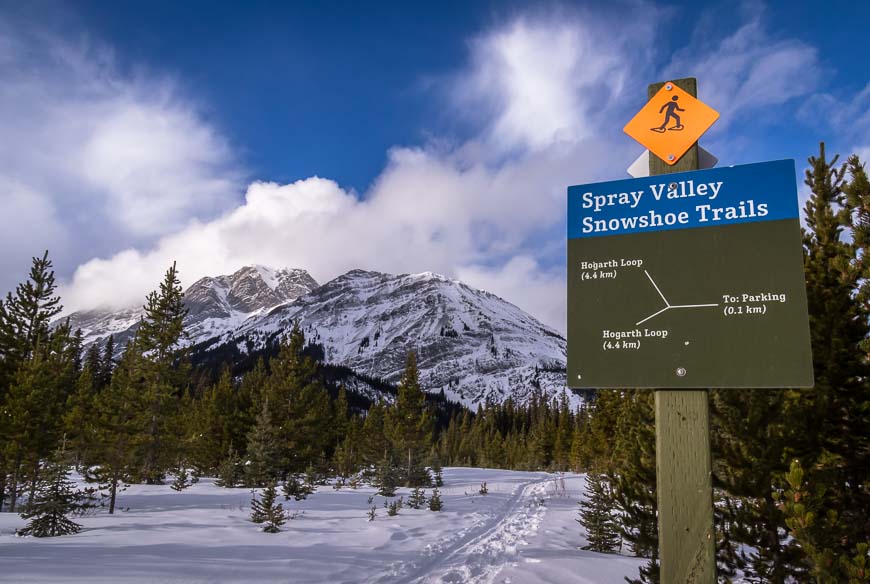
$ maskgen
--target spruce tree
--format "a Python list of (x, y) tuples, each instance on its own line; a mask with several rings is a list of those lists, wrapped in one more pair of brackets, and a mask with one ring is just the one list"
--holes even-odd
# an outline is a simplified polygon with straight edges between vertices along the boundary
[(182, 491), (189, 487), (193, 484), (191, 478), (190, 474), (187, 469), (185, 464), (183, 462), (179, 462), (174, 472), (175, 478), (169, 487), (176, 491)]
[(278, 533), (281, 527), (286, 521), (286, 514), (282, 504), (277, 501), (277, 494), (274, 482), (270, 482), (263, 491), (261, 499), (257, 499), (256, 495), (252, 498), (251, 505), (252, 510), (251, 521), (262, 524), (263, 528), (262, 531), (269, 533)]
[(70, 467), (61, 448), (45, 465), (34, 500), (27, 507), (21, 516), (30, 520), (23, 529), (18, 530), (18, 535), (32, 535), (36, 537), (51, 537), (78, 533), (82, 527), (68, 518), (68, 516), (82, 511), (90, 506), (86, 495), (75, 488), (75, 484), (69, 479)]
[(280, 454), (282, 450), (279, 434), (273, 419), (268, 399), (263, 403), (254, 427), (248, 435), (247, 458), (245, 469), (246, 485), (254, 487), (259, 487), (276, 480), (281, 473), (281, 469), (278, 465)]
[[(14, 512), (23, 484), (27, 484), (32, 498), (39, 474), (39, 461), (49, 455), (58, 438), (60, 415), (57, 407), (66, 400), (69, 389), (60, 385), (75, 374), (64, 363), (69, 354), (69, 327), (59, 326), (52, 334), (49, 329), (50, 322), (62, 309), (59, 298), (55, 294), (56, 287), (51, 263), (46, 252), (42, 258), (33, 258), (28, 280), (16, 286), (15, 294), (9, 293), (5, 300), (0, 299), (0, 511), (9, 495), (9, 510)], [(36, 435), (27, 428), (31, 426), (37, 429)], [(31, 395), (33, 389), (37, 394)]]
[(387, 411), (385, 426), (402, 468), (404, 481), (407, 486), (417, 486), (428, 485), (431, 480), (425, 468), (423, 460), (431, 442), (434, 429), (434, 419), (425, 402), (425, 396), (420, 386), (415, 352), (410, 352), (407, 358), (405, 370), (399, 385), (396, 401)]
[[(810, 158), (806, 181), (812, 192), (806, 206), (807, 230), (804, 235), (805, 266), (815, 382), (814, 390), (788, 393), (785, 408), (789, 415), (788, 452), (803, 463), (808, 481), (826, 490), (826, 511), (837, 512), (838, 520), (825, 535), (837, 556), (851, 554), (857, 544), (870, 540), (865, 510), (870, 503), (866, 486), (870, 481), (870, 437), (870, 413), (867, 406), (870, 401), (868, 359), (864, 348), (869, 330), (867, 304), (862, 302), (863, 224), (866, 200), (866, 177), (858, 159), (851, 160), (852, 183), (844, 184), (847, 165), (837, 167), (837, 156), (828, 162), (822, 143), (819, 156)], [(849, 234), (854, 241), (849, 243), (841, 232), (850, 225), (855, 226)]]
[(45, 342), (49, 332), (49, 325), (53, 318), (61, 312), (60, 298), (55, 295), (56, 286), (52, 264), (46, 251), (42, 258), (33, 257), (28, 280), (17, 286), (14, 295), (10, 292), (4, 301), (0, 302), (0, 404), (12, 377), (22, 362), (30, 358), (39, 345)]
[(377, 467), (375, 484), (378, 488), (378, 494), (385, 497), (391, 497), (395, 496), (398, 485), (398, 471), (392, 459), (389, 455), (385, 455)]
[(114, 513), (118, 492), (123, 490), (124, 482), (137, 472), (139, 462), (135, 446), (140, 430), (140, 406), (143, 370), (146, 366), (134, 340), (127, 346), (112, 377), (110, 385), (104, 388), (94, 402), (95, 406), (92, 419), (92, 440), (87, 448), (86, 464), (90, 467), (85, 477), (89, 481), (98, 482), (101, 488), (109, 491), (109, 514)]
[(425, 504), (427, 500), (425, 495), (425, 491), (419, 487), (415, 487), (412, 491), (409, 498), (408, 502), (408, 506), (413, 509), (419, 509)]
[(178, 457), (178, 442), (173, 439), (173, 419), (178, 409), (179, 398), (189, 370), (181, 344), (184, 338), (184, 321), (187, 311), (183, 303), (184, 297), (178, 276), (175, 263), (167, 270), (159, 289), (148, 294), (144, 308), (145, 313), (137, 331), (134, 348), (143, 358), (143, 384), (139, 417), (140, 432), (137, 441), (137, 452), (141, 465), (138, 474), (141, 479), (150, 484), (161, 484), (166, 472)]
[(304, 500), (317, 489), (310, 480), (300, 480), (300, 475), (296, 473), (291, 473), (285, 481), (283, 488), (283, 492), (286, 501), (292, 498), (297, 501)]
[(94, 369), (95, 379), (95, 388), (99, 391), (108, 386), (111, 382), (113, 373), (115, 366), (115, 347), (113, 335), (109, 335), (104, 348), (99, 370)]
[(631, 582), (654, 583), (659, 582), (658, 563), (658, 534), (657, 515), (654, 414), (654, 392), (647, 390), (633, 390), (617, 393), (616, 443), (613, 448), (613, 461), (606, 474), (610, 484), (617, 508), (621, 511), (620, 534), (636, 556), (649, 558), (648, 564), (640, 568), (639, 579)]
[(429, 499), (429, 511), (441, 511), (443, 508), (443, 503), (441, 499), (440, 492), (437, 488), (434, 488), (431, 496)]
[(333, 450), (331, 427), (333, 417), (328, 394), (318, 373), (317, 362), (304, 353), (305, 343), (304, 333), (295, 322), (290, 334), (282, 341), (278, 356), (270, 361), (271, 374), (266, 378), (261, 396), (267, 399), (276, 425), (278, 452), (273, 462), (282, 477), (291, 472), (304, 472), (307, 467), (318, 462), (324, 451), (331, 455)]
[(605, 476), (597, 473), (589, 473), (587, 477), (587, 489), (588, 497), (580, 503), (580, 516), (577, 520), (585, 529), (588, 544), (582, 548), (601, 553), (614, 553), (621, 547), (618, 527), (612, 512), (613, 497)]
[(245, 469), (244, 462), (232, 446), (231, 444), (228, 448), (227, 456), (219, 463), (215, 483), (218, 487), (231, 488), (240, 486), (244, 483), (245, 473)]
[(90, 361), (86, 359), (84, 367), (76, 382), (75, 391), (67, 400), (63, 421), (64, 432), (68, 440), (69, 450), (73, 453), (76, 464), (80, 464), (85, 459), (94, 439), (93, 430), (93, 421), (95, 408), (94, 381)]

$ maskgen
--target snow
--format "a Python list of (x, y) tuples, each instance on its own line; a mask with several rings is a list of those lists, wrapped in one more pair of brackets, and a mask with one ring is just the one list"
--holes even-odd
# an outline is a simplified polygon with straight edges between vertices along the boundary
[(252, 267), (258, 272), (260, 277), (263, 281), (273, 292), (276, 291), (280, 283), (279, 276), (281, 271), (286, 272), (286, 268), (282, 270), (278, 270), (261, 265), (253, 265)]
[[(566, 350), (564, 338), (512, 304), (489, 293), (474, 290), (462, 283), (430, 272), (397, 276), (354, 269), (283, 308), (249, 318), (240, 326), (221, 335), (221, 341), (243, 347), (258, 333), (253, 345), (262, 344), (274, 334), (288, 330), (295, 319), (301, 323), (307, 339), (324, 346), (326, 361), (347, 366), (361, 373), (396, 383), (402, 375), (408, 350), (417, 350), (421, 382), (425, 390), (434, 393), (444, 390), (447, 397), (473, 408), (487, 399), (500, 403), (509, 396), (522, 403), (536, 384), (552, 397), (565, 389), (564, 366)], [(570, 395), (573, 408), (580, 404), (580, 399)]]
[[(635, 576), (642, 559), (582, 551), (582, 528), (574, 521), (584, 485), (583, 476), (482, 469), (445, 468), (442, 513), (404, 508), (394, 517), (387, 516), (382, 497), (374, 496), (378, 517), (370, 523), (366, 516), (373, 487), (337, 490), (325, 485), (305, 501), (284, 503), (297, 515), (276, 534), (261, 533), (248, 519), (251, 494), (247, 489), (221, 489), (207, 478), (179, 494), (166, 486), (134, 485), (118, 496), (121, 510), (112, 516), (103, 511), (77, 520), (86, 528), (77, 535), (41, 539), (11, 535), (25, 522), (17, 514), (0, 513), (0, 582), (133, 583), (167, 582), (193, 584), (209, 582), (388, 583), (438, 584), (443, 583), (622, 583), (625, 576)], [(477, 491), (485, 480), (490, 493), (481, 496)], [(398, 491), (408, 499), (408, 488)]]

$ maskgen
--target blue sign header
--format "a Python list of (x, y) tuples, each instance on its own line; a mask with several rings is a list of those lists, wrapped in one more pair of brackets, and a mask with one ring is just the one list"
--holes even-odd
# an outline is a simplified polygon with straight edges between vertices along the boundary
[(568, 238), (573, 239), (676, 229), (686, 229), (744, 223), (798, 218), (797, 193), (794, 160), (777, 161), (574, 186), (568, 187)]

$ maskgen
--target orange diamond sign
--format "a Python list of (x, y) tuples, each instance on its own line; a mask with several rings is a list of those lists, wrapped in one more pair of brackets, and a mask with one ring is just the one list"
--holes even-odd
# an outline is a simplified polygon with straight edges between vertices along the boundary
[(624, 131), (669, 165), (675, 164), (718, 118), (720, 114), (671, 82), (667, 82), (624, 128)]

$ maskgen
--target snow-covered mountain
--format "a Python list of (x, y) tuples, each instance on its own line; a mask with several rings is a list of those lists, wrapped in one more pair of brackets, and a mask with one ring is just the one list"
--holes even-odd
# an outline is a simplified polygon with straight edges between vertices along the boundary
[(471, 405), (488, 398), (499, 402), (510, 396), (522, 401), (536, 386), (554, 393), (565, 388), (566, 341), (561, 335), (510, 303), (490, 293), (432, 273), (394, 276), (382, 273), (354, 270), (335, 279), (292, 302), (250, 318), (234, 329), (224, 332), (207, 345), (213, 350), (232, 343), (242, 352), (262, 347), (290, 329), (294, 320), (299, 320), (308, 341), (323, 345), (326, 361), (351, 367), (356, 372), (394, 382), (400, 380), (408, 351), (416, 350), (422, 385), (428, 392), (443, 390), (448, 397)]
[[(303, 269), (275, 269), (255, 265), (243, 267), (231, 275), (201, 278), (185, 291), (185, 304), (189, 311), (184, 323), (189, 343), (195, 344), (236, 328), (250, 318), (281, 305), (292, 301), (316, 288), (319, 284)], [(118, 346), (125, 345), (135, 331), (145, 310), (140, 306), (117, 311), (98, 309), (73, 313), (68, 316), (73, 330), (80, 328), (83, 332), (85, 345), (104, 340), (112, 333)]]
[[(322, 345), (325, 362), (349, 367), (358, 374), (395, 383), (401, 378), (408, 351), (416, 351), (423, 388), (430, 392), (444, 391), (448, 398), (472, 405), (487, 399), (500, 402), (510, 396), (523, 402), (536, 387), (554, 394), (565, 388), (566, 339), (510, 303), (486, 291), (474, 289), (461, 282), (431, 273), (392, 275), (355, 269), (319, 287), (306, 271), (247, 266), (228, 276), (206, 277), (193, 284), (184, 295), (189, 314), (185, 323), (189, 341), (200, 355), (245, 354), (265, 348), (289, 331), (294, 321), (299, 321), (309, 342)], [(114, 312), (96, 310), (70, 314), (73, 329), (82, 328), (86, 345), (114, 334), (117, 344), (124, 345), (133, 334), (143, 312), (140, 307)]]

